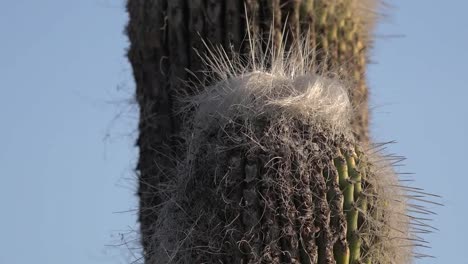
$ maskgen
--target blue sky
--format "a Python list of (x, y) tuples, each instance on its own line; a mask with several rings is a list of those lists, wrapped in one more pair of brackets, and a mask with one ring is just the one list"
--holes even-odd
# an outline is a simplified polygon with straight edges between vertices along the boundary
[[(0, 207), (2, 211), (0, 222), (0, 263), (83, 264), (126, 263), (128, 252), (124, 247), (107, 246), (120, 243), (119, 234), (136, 227), (135, 211), (118, 213), (136, 208), (134, 176), (132, 172), (137, 152), (135, 147), (137, 108), (131, 101), (134, 87), (130, 68), (124, 55), (128, 42), (122, 32), (127, 19), (122, 1), (100, 0), (80, 0), (9, 1), (0, 0), (0, 119), (2, 125), (0, 131)], [(468, 179), (463, 167), (468, 146), (468, 92), (466, 88), (468, 52), (468, 24), (466, 16), (468, 1), (394, 0), (389, 2), (395, 7), (386, 11), (390, 15), (379, 24), (372, 60), (377, 62), (369, 67), (368, 79), (371, 87), (372, 131), (376, 141), (397, 140), (388, 150), (408, 157), (402, 171), (415, 172), (415, 185), (443, 196), (444, 207), (437, 207), (434, 223), (441, 231), (428, 237), (434, 249), (427, 250), (438, 259), (424, 259), (415, 263), (463, 263), (468, 228), (462, 228), (468, 215), (465, 195)], [(405, 35), (397, 38), (387, 35)]]

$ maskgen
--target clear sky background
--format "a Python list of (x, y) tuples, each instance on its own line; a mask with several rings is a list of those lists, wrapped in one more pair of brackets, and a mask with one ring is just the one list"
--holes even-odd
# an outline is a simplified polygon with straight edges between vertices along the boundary
[[(112, 246), (120, 243), (120, 235), (136, 227), (135, 179), (132, 171), (135, 165), (137, 151), (134, 147), (137, 122), (137, 108), (131, 100), (134, 88), (130, 67), (124, 55), (128, 42), (122, 31), (127, 19), (122, 0), (73, 0), (14, 1), (0, 0), (0, 263), (83, 264), (127, 263), (131, 256), (125, 246)], [(403, 171), (415, 172), (415, 185), (443, 196), (444, 207), (435, 207), (434, 225), (441, 230), (428, 237), (433, 248), (425, 251), (438, 258), (420, 260), (415, 263), (468, 263), (466, 256), (468, 205), (468, 176), (465, 169), (468, 146), (468, 92), (466, 88), (468, 53), (468, 1), (460, 0), (435, 1), (429, 0), (387, 0), (394, 7), (386, 11), (389, 16), (379, 24), (372, 60), (376, 62), (369, 67), (368, 77), (371, 88), (372, 132), (376, 141), (397, 140), (388, 150), (407, 157)]]

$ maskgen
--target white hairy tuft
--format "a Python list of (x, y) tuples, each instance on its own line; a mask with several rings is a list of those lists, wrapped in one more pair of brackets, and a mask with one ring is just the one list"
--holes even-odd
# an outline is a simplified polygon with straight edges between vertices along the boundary
[(208, 66), (207, 75), (211, 80), (215, 80), (213, 85), (204, 88), (202, 92), (197, 95), (183, 99), (189, 107), (183, 108), (182, 112), (192, 109), (197, 109), (195, 114), (192, 118), (193, 125), (190, 129), (196, 127), (203, 130), (213, 122), (220, 126), (237, 118), (251, 120), (261, 116), (289, 118), (298, 118), (309, 124), (328, 129), (339, 134), (351, 134), (350, 123), (353, 111), (349, 96), (352, 83), (347, 81), (343, 78), (344, 74), (331, 73), (326, 71), (314, 61), (316, 53), (307, 42), (296, 43), (288, 50), (281, 46), (274, 49), (270, 43), (266, 43), (268, 48), (264, 51), (260, 47), (262, 43), (250, 41), (251, 50), (249, 55), (243, 58), (238, 55), (229, 56), (220, 48), (209, 49), (209, 55), (203, 59)]
[(264, 115), (273, 117), (281, 115), (298, 118), (337, 130), (342, 131), (349, 129), (349, 125), (351, 113), (351, 105), (346, 89), (338, 80), (328, 79), (312, 73), (298, 76), (288, 76), (284, 74), (273, 74), (269, 72), (256, 71), (222, 81), (210, 87), (199, 95), (192, 98), (198, 109), (194, 121), (199, 124), (208, 124), (213, 117), (218, 123), (237, 117), (248, 119)]

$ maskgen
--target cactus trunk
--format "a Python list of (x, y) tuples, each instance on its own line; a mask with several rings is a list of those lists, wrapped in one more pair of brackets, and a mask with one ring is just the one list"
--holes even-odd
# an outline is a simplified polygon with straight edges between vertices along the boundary
[[(139, 180), (139, 220), (145, 263), (331, 263), (346, 264), (369, 263), (394, 263), (388, 258), (396, 249), (382, 241), (395, 233), (386, 208), (390, 198), (376, 194), (384, 187), (376, 179), (378, 173), (371, 161), (374, 157), (364, 150), (369, 147), (367, 92), (365, 72), (376, 3), (372, 1), (348, 0), (234, 0), (128, 0), (127, 7), (130, 18), (127, 31), (130, 41), (128, 57), (132, 65), (136, 86), (136, 97), (140, 107), (138, 176)], [(250, 54), (253, 48), (247, 38), (248, 34), (264, 40), (259, 42), (266, 57), (264, 72), (274, 63), (266, 50), (293, 50), (298, 48), (297, 43), (306, 39), (304, 49), (314, 51), (313, 62), (302, 74), (306, 76), (328, 72), (338, 72), (352, 87), (346, 94), (353, 112), (344, 129), (328, 120), (332, 115), (318, 121), (305, 115), (290, 115), (288, 107), (280, 108), (275, 115), (253, 108), (254, 116), (228, 115), (230, 122), (226, 123), (215, 113), (202, 122), (197, 117), (204, 102), (183, 115), (176, 114), (187, 106), (175, 99), (181, 95), (203, 94), (207, 86), (225, 85), (232, 88), (228, 79), (221, 80), (203, 73), (207, 66), (203, 56), (207, 46), (221, 46), (226, 52), (224, 63), (238, 54)], [(204, 83), (192, 89), (187, 88), (187, 82)], [(290, 76), (287, 82), (295, 83), (300, 76)], [(196, 119), (207, 126), (197, 129)], [(398, 185), (387, 178), (386, 183)], [(404, 208), (396, 211), (405, 215)]]

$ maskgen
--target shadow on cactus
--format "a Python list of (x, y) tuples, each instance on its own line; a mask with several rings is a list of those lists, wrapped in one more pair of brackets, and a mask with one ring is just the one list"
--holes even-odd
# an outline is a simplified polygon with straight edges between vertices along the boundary
[[(426, 244), (419, 235), (433, 230), (423, 215), (432, 213), (422, 205), (411, 201), (431, 202), (427, 198), (431, 196), (418, 189), (402, 185), (392, 167), (394, 158), (381, 154), (382, 145), (363, 144), (355, 140), (350, 122), (353, 111), (348, 95), (354, 84), (343, 78), (344, 74), (333, 74), (314, 62), (315, 55), (308, 43), (295, 43), (291, 48), (277, 47), (252, 40), (250, 44), (252, 52), (246, 56), (228, 57), (222, 49), (211, 48), (210, 54), (204, 57), (210, 79), (216, 81), (197, 95), (181, 98), (189, 106), (180, 113), (185, 116), (183, 136), (185, 143), (185, 158), (179, 162), (175, 176), (162, 191), (167, 199), (159, 209), (152, 248), (154, 263), (330, 263), (345, 264), (358, 263), (399, 264), (410, 263), (414, 256), (421, 257), (414, 248)], [(270, 47), (265, 53), (258, 47), (262, 45)]]

